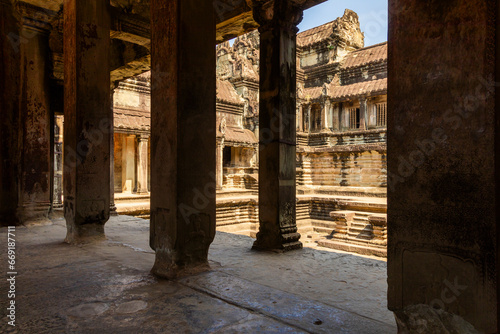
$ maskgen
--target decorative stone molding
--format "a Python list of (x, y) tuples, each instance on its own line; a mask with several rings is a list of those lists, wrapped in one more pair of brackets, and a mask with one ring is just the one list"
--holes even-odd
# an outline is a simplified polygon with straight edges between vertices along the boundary
[[(49, 34), (52, 29), (51, 21), (59, 14), (56, 12), (51, 10), (45, 9), (23, 2), (16, 2), (16, 9), (20, 14), (22, 18), (22, 23), (24, 27), (29, 27), (29, 28), (41, 33)], [(20, 36), (20, 38), (28, 38), (28, 36)]]
[(303, 20), (303, 10), (300, 2), (294, 1), (277, 0), (273, 1), (264, 1), (252, 0), (253, 8), (253, 15), (256, 22), (260, 25), (259, 30), (260, 32), (269, 30), (272, 27), (280, 27), (297, 33), (298, 31), (297, 25)]

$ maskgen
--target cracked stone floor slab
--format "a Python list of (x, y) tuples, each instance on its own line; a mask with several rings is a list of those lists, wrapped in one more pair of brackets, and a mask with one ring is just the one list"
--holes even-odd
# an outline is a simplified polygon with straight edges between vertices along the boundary
[[(396, 325), (391, 312), (386, 307), (386, 261), (318, 248), (309, 248), (284, 254), (266, 253), (251, 251), (252, 238), (218, 232), (210, 251), (211, 271), (173, 281), (155, 279), (149, 272), (154, 262), (154, 252), (148, 247), (149, 221), (125, 216), (111, 217), (106, 226), (107, 241), (79, 246), (71, 246), (63, 243), (66, 231), (64, 219), (56, 219), (52, 225), (16, 227), (16, 327), (7, 325), (6, 314), (8, 285), (5, 278), (0, 283), (0, 305), (2, 312), (1, 333), (396, 333)], [(5, 275), (7, 271), (6, 243), (2, 242), (1, 257)], [(0, 239), (6, 240), (7, 228), (0, 228)]]

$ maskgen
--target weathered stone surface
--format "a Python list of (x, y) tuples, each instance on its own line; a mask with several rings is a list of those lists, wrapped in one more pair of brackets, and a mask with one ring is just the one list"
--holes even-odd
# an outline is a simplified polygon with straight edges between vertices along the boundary
[(21, 79), (23, 83), (21, 90), (21, 100), (20, 121), (22, 125), (20, 136), (20, 148), (22, 148), (20, 164), (20, 200), (17, 214), (22, 222), (37, 220), (47, 220), (52, 196), (52, 176), (54, 150), (51, 144), (54, 124), (50, 98), (50, 56), (48, 36), (48, 31), (41, 28), (31, 21), (29, 10), (22, 10), (23, 24), (20, 34), (27, 37), (19, 46), (21, 61)]
[(216, 124), (215, 101), (216, 94), (215, 57), (215, 28), (212, 3), (180, 0), (172, 1), (155, 0), (151, 2), (152, 26), (151, 145), (151, 228), (150, 245), (156, 252), (156, 260), (152, 272), (161, 277), (172, 278), (182, 273), (204, 270), (208, 267), (208, 249), (215, 235), (215, 193), (216, 185), (215, 166)]
[[(213, 271), (198, 276), (175, 281), (154, 279), (149, 273), (155, 254), (148, 248), (149, 222), (138, 218), (121, 216), (111, 217), (107, 225), (107, 241), (74, 248), (60, 242), (66, 234), (64, 220), (56, 220), (48, 226), (19, 227), (16, 232), (19, 254), (16, 299), (16, 331), (23, 333), (47, 332), (98, 333), (177, 333), (181, 332), (238, 333), (396, 333), (396, 325), (392, 313), (385, 309), (386, 297), (386, 262), (322, 249), (309, 249), (277, 255), (272, 253), (250, 252), (251, 238), (224, 233), (218, 233), (210, 250)], [(0, 324), (0, 333), (10, 333), (13, 329), (4, 320)], [(0, 280), (0, 291), (7, 291), (7, 279)], [(0, 229), (0, 239), (7, 238), (6, 229)], [(0, 261), (7, 261), (6, 252), (1, 252)], [(0, 307), (7, 307), (4, 297), (0, 302)]]
[(0, 0), (0, 65), (1, 69), (0, 74), (0, 139), (2, 142), (0, 149), (0, 226), (6, 226), (12, 224), (18, 224), (19, 220), (16, 214), (16, 210), (18, 206), (19, 194), (19, 176), (18, 171), (19, 153), (18, 146), (19, 113), (20, 71), (20, 62), (19, 49), (8, 36), (14, 37), (19, 35), (19, 30), (18, 19), (14, 14), (11, 0)]
[(296, 25), (302, 20), (302, 11), (289, 2), (280, 0), (275, 2), (269, 10), (256, 2), (254, 10), (254, 15), (260, 24), (260, 46), (259, 141), (259, 232), (253, 248), (260, 250), (290, 250), (302, 248), (296, 225), (296, 175), (295, 166), (296, 148), (295, 123), (296, 101)]
[(401, 311), (395, 312), (396, 319), (398, 326), (398, 333), (412, 334), (431, 333), (449, 333), (472, 334), (479, 333), (472, 325), (459, 316), (446, 312), (442, 310), (436, 309), (424, 304), (410, 305)]
[(493, 24), (499, 3), (488, 1), (447, 1), (431, 2), (390, 0), (389, 5), (390, 20), (389, 41), (388, 142), (388, 168), (390, 175), (388, 182), (388, 243), (389, 308), (396, 312), (418, 304), (438, 305), (447, 312), (457, 315), (473, 325), (478, 331), (488, 333), (498, 332), (497, 308), (498, 294), (498, 219), (496, 215), (498, 202), (498, 151), (496, 146), (498, 134), (497, 109), (494, 84), (498, 53), (495, 61), (495, 36), (498, 32), (498, 25)]
[(104, 238), (104, 224), (109, 219), (110, 203), (110, 137), (112, 133), (111, 122), (109, 61), (109, 16), (106, 0), (98, 0), (91, 6), (87, 3), (72, 0), (65, 3), (64, 12), (64, 62), (65, 82), (64, 105), (65, 115), (64, 138), (64, 209), (68, 230), (66, 241), (72, 243), (79, 242), (87, 237), (96, 238)]

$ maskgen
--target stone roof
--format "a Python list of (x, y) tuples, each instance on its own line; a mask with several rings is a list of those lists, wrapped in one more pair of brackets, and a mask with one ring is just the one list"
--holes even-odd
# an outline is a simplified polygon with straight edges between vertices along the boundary
[(297, 34), (297, 46), (304, 47), (315, 44), (322, 41), (326, 40), (331, 37), (333, 30), (333, 26), (336, 21), (333, 21), (322, 25), (308, 30), (301, 33)]
[(301, 48), (310, 46), (327, 41), (340, 41), (355, 48), (363, 47), (364, 37), (360, 29), (359, 18), (355, 12), (349, 9), (346, 9), (343, 16), (338, 18), (335, 20), (314, 28), (308, 30), (298, 34), (297, 37), (297, 46)]
[(114, 107), (114, 128), (117, 129), (125, 130), (146, 131), (150, 131), (150, 127), (151, 121), (149, 112), (137, 111), (138, 110), (125, 109), (118, 107)]
[(323, 94), (323, 86), (319, 86), (317, 87), (313, 87), (304, 89), (304, 98), (307, 99), (316, 99), (320, 98)]
[(382, 79), (362, 82), (349, 85), (340, 86), (335, 81), (326, 87), (322, 86), (306, 88), (300, 98), (311, 100), (316, 100), (325, 95), (333, 99), (342, 99), (358, 97), (364, 95), (373, 95), (387, 93), (387, 78)]
[(224, 135), (225, 141), (229, 142), (249, 144), (254, 144), (258, 143), (257, 139), (255, 135), (251, 130), (231, 127), (227, 127)]
[(373, 95), (380, 93), (381, 94), (387, 92), (387, 78), (363, 82), (362, 82), (344, 86), (329, 86), (329, 97), (336, 99), (340, 99), (351, 98), (368, 94)]
[(245, 101), (236, 91), (233, 85), (230, 81), (217, 79), (217, 102), (223, 102), (235, 105), (244, 105)]
[(345, 69), (362, 66), (383, 61), (387, 61), (387, 42), (378, 44), (357, 50), (349, 53), (345, 58), (342, 66), (344, 70)]
[(258, 141), (255, 135), (251, 130), (240, 128), (230, 126), (224, 127), (224, 133), (222, 133), (221, 120), (217, 118), (217, 137), (224, 137), (225, 141), (238, 144), (239, 143), (245, 145), (250, 145), (257, 144)]

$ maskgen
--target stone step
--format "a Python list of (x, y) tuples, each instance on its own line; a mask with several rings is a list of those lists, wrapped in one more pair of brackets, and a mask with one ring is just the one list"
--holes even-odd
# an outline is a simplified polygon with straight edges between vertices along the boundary
[(330, 235), (332, 234), (334, 230), (333, 228), (319, 227), (315, 227), (313, 228), (314, 232), (318, 233), (322, 235)]
[(322, 239), (323, 240), (318, 240), (318, 245), (323, 247), (345, 251), (349, 252), (353, 252), (365, 255), (369, 255), (383, 257), (387, 257), (387, 251), (386, 247), (373, 245), (367, 245), (351, 243), (351, 242), (347, 243), (342, 241)]

